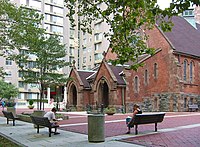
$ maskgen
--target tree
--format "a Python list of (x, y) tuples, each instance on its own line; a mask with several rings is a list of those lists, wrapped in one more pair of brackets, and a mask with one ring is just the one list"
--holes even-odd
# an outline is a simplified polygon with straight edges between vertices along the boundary
[[(157, 23), (163, 31), (170, 31), (173, 25), (171, 21), (171, 17), (180, 13), (189, 8), (191, 1), (193, 4), (200, 5), (200, 0), (177, 0), (167, 8), (163, 10), (159, 7), (156, 0), (65, 0), (66, 6), (69, 10), (67, 16), (68, 16), (72, 26), (75, 26), (75, 23), (74, 19), (77, 14), (79, 18), (79, 26), (82, 31), (92, 32), (91, 28), (91, 24), (96, 20), (101, 20), (107, 23), (110, 27), (110, 32), (105, 32), (105, 37), (107, 37), (110, 42), (110, 48), (112, 48), (112, 52), (116, 53), (118, 57), (115, 61), (112, 61), (113, 64), (123, 64), (129, 61), (137, 62), (139, 56), (143, 54), (154, 54), (154, 49), (147, 46), (145, 42), (148, 37), (145, 33), (145, 30), (152, 29), (155, 25)], [(141, 64), (134, 64), (130, 67), (133, 69), (137, 69)], [(102, 4), (105, 7), (101, 8)], [(168, 19), (164, 18), (168, 17)]]
[(66, 82), (67, 78), (62, 74), (57, 71), (57, 69), (60, 69), (68, 65), (64, 58), (66, 55), (66, 51), (65, 46), (60, 43), (60, 38), (56, 35), (51, 35), (49, 36), (45, 34), (45, 30), (40, 27), (43, 17), (39, 15), (36, 11), (22, 7), (17, 7), (5, 0), (6, 1), (0, 1), (0, 30), (1, 28), (0, 37), (0, 47), (1, 55), (7, 58), (14, 60), (17, 64), (19, 68), (19, 72), (22, 72), (22, 77), (25, 83), (32, 83), (38, 85), (40, 92), (40, 110), (42, 107), (42, 102), (44, 91), (44, 87), (53, 84), (58, 84)]
[(5, 82), (2, 80), (0, 80), (0, 98), (4, 98), (8, 99), (8, 101), (12, 100), (10, 99), (13, 98), (17, 97), (19, 92), (16, 86), (13, 85)]
[[(62, 72), (58, 72), (63, 68), (69, 65), (69, 63), (65, 61), (64, 57), (66, 56), (66, 50), (65, 45), (61, 44), (59, 37), (56, 35), (50, 35), (52, 36), (46, 38), (42, 37), (41, 39), (35, 39), (35, 43), (30, 46), (29, 50), (22, 50), (24, 54), (20, 54), (15, 56), (14, 58), (16, 62), (19, 66), (20, 72), (22, 73), (22, 77), (25, 83), (30, 83), (37, 84), (40, 91), (40, 110), (42, 107), (42, 100), (44, 97), (44, 89), (51, 85), (60, 85), (65, 83), (68, 79)], [(23, 58), (26, 57), (28, 58)]]
[(1, 55), (5, 57), (10, 57), (8, 56), (16, 52), (16, 50), (20, 49), (25, 46), (28, 48), (30, 44), (34, 42), (35, 38), (39, 38), (41, 34), (44, 34), (44, 30), (39, 27), (43, 18), (43, 17), (39, 15), (36, 11), (22, 7), (17, 7), (13, 4), (9, 3), (8, 0), (0, 0), (0, 47), (0, 51)]

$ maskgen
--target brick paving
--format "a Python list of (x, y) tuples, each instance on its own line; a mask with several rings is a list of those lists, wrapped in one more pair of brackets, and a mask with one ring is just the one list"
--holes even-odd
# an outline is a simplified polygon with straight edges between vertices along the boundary
[(166, 132), (162, 133), (152, 134), (143, 136), (135, 137), (129, 137), (131, 138), (121, 140), (121, 141), (131, 143), (145, 146), (150, 147), (188, 147), (199, 147), (200, 145), (200, 137), (199, 133), (200, 131), (200, 127), (196, 127), (194, 128), (186, 129), (175, 131)]
[[(196, 112), (177, 112), (169, 113), (166, 113), (165, 118), (163, 122), (158, 124), (158, 131), (156, 134), (154, 131), (154, 124), (142, 125), (138, 126), (139, 135), (134, 135), (134, 129), (130, 130), (132, 131), (130, 135), (125, 135), (126, 130), (125, 119), (127, 116), (131, 116), (131, 114), (119, 114), (112, 116), (105, 116), (105, 137), (114, 137), (115, 136), (120, 138), (121, 137), (120, 141), (150, 147), (199, 147), (200, 145), (200, 113)], [(77, 114), (79, 115), (67, 113), (69, 120), (60, 121), (60, 125), (61, 125), (60, 129), (68, 131), (75, 132), (83, 134), (87, 134), (87, 115), (85, 115)], [(17, 113), (26, 112), (31, 112), (34, 110), (24, 109), (17, 109)], [(49, 109), (45, 109), (45, 111), (49, 111)]]

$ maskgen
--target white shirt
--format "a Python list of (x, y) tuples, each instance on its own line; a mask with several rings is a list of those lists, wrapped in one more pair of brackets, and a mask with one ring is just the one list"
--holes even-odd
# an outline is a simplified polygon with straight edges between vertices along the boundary
[(55, 113), (51, 111), (47, 112), (44, 116), (45, 117), (47, 117), (50, 122), (52, 120), (57, 118), (55, 118)]

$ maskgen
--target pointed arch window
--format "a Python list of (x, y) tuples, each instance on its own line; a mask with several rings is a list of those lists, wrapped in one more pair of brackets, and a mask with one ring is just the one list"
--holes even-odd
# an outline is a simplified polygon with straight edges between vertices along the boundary
[(134, 89), (135, 93), (138, 93), (139, 91), (139, 79), (137, 75), (134, 79)]
[(144, 75), (144, 80), (146, 86), (148, 83), (148, 70), (146, 68)]
[(194, 81), (193, 80), (193, 69), (194, 65), (192, 61), (190, 63), (190, 82)]
[(154, 63), (154, 78), (157, 79), (158, 73), (158, 67), (157, 63)]
[(187, 64), (188, 64), (187, 60), (184, 60), (183, 71), (183, 80), (186, 81), (187, 79)]

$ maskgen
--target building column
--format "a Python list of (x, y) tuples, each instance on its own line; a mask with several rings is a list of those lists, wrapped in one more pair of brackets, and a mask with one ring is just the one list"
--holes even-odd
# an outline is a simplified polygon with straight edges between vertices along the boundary
[(67, 105), (67, 87), (64, 87), (64, 100), (63, 100)]
[(50, 104), (50, 87), (48, 87), (47, 90), (47, 96), (48, 104)]

